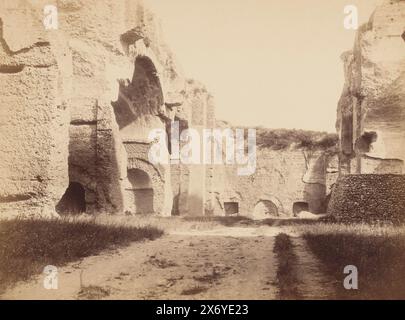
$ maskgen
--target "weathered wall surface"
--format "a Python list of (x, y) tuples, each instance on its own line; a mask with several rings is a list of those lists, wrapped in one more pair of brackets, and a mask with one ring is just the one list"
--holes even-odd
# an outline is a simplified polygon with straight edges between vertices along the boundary
[(362, 174), (360, 175), (345, 175), (340, 177), (335, 187), (329, 204), (328, 211), (337, 221), (346, 222), (384, 222), (403, 223), (405, 220), (405, 175), (379, 174)]
[[(180, 162), (179, 160), (179, 164), (172, 164), (172, 179), (174, 194), (174, 213), (182, 215), (202, 215), (206, 214), (205, 204), (207, 200), (207, 193), (211, 192), (212, 188), (212, 165), (198, 164), (188, 165)], [(204, 129), (210, 129), (215, 127), (215, 109), (212, 95), (208, 92), (204, 85), (195, 80), (187, 79), (185, 83), (184, 89), (181, 93), (183, 98), (183, 103), (177, 108), (174, 120), (179, 122), (179, 129), (180, 133), (185, 129), (189, 128), (197, 131), (200, 135), (201, 157), (203, 147), (202, 138)], [(180, 151), (189, 142), (182, 140), (179, 143)]]
[[(1, 97), (1, 137), (1, 207), (22, 207), (41, 210), (48, 206), (52, 211), (71, 181), (78, 182), (85, 188), (86, 211), (124, 212), (125, 208), (125, 189), (128, 184), (127, 173), (139, 159), (129, 158), (123, 143), (127, 140), (142, 141), (151, 129), (164, 128), (175, 112), (174, 108), (181, 104), (184, 81), (171, 53), (163, 39), (159, 24), (151, 12), (144, 8), (142, 1), (119, 0), (95, 1), (60, 0), (55, 2), (43, 1), (6, 1), (0, 4), (1, 31), (0, 74), (2, 80)], [(111, 104), (123, 100), (129, 110), (135, 111), (136, 116), (130, 119), (136, 128), (129, 138), (124, 129), (128, 126), (116, 121), (117, 114)], [(43, 8), (49, 4), (54, 4), (58, 10), (58, 30), (45, 30), (42, 22), (44, 17)], [(165, 186), (164, 210), (170, 213), (172, 200), (170, 180), (170, 169), (161, 172)], [(133, 83), (144, 85), (142, 79), (151, 79), (151, 73), (158, 79), (160, 88), (154, 87), (143, 95), (133, 96), (134, 92), (140, 92), (142, 88), (134, 88)], [(149, 59), (154, 70), (142, 70), (142, 66), (135, 66), (139, 58)]]
[(34, 18), (42, 16), (42, 7), (35, 6), (26, 1), (5, 1), (0, 3), (0, 182), (0, 215), (8, 214), (17, 215), (21, 213), (49, 216), (55, 214), (54, 205), (61, 198), (68, 183), (67, 159), (68, 155), (68, 131), (72, 68), (70, 53), (63, 35), (45, 32), (40, 19)]
[(376, 9), (369, 22), (361, 27), (357, 34), (354, 49), (342, 56), (344, 61), (346, 81), (342, 95), (339, 102), (337, 126), (341, 139), (341, 159), (340, 164), (342, 173), (404, 173), (405, 146), (405, 42), (403, 35), (405, 28), (405, 1), (401, 0), (390, 1), (388, 0)]
[(269, 149), (258, 149), (257, 156), (257, 165), (256, 172), (249, 176), (237, 176), (236, 166), (214, 166), (214, 179), (211, 199), (211, 203), (206, 205), (217, 215), (227, 215), (224, 203), (238, 202), (239, 214), (256, 218), (275, 217), (292, 217), (294, 204), (299, 202), (308, 204), (307, 212), (320, 213), (327, 211), (325, 207), (327, 196), (330, 192), (330, 187), (337, 179), (337, 157), (321, 151), (310, 151), (292, 149), (276, 151)]
[[(86, 212), (139, 212), (140, 208), (162, 215), (179, 214), (194, 215), (231, 213), (237, 201), (239, 214), (260, 216), (275, 215), (291, 215), (295, 201), (312, 212), (322, 212), (329, 189), (335, 178), (334, 160), (322, 152), (307, 152), (295, 149), (281, 151), (261, 150), (257, 157), (257, 171), (253, 176), (237, 176), (236, 167), (197, 164), (191, 165), (177, 163), (158, 165), (149, 162), (148, 151), (152, 145), (148, 137), (151, 130), (169, 131), (173, 120), (181, 121), (181, 129), (193, 128), (202, 136), (202, 130), (216, 127), (213, 98), (202, 84), (192, 80), (185, 80), (163, 38), (158, 22), (139, 0), (98, 1), (60, 0), (54, 3), (58, 9), (59, 30), (45, 30), (42, 23), (45, 1), (2, 1), (0, 15), (3, 22), (0, 53), (0, 77), (4, 85), (0, 88), (1, 120), (0, 207), (22, 212), (25, 207), (29, 212), (44, 211), (52, 213), (70, 183), (80, 184)], [(167, 152), (171, 150), (173, 141), (168, 141)], [(151, 203), (142, 203), (141, 194)], [(75, 199), (74, 193), (63, 199)]]
[[(92, 180), (92, 186), (86, 183), (87, 193), (96, 195), (97, 210), (122, 212), (131, 206), (125, 196), (128, 188), (127, 171), (148, 160), (145, 154), (140, 158), (128, 153), (121, 143), (131, 142), (140, 146), (146, 141), (151, 130), (160, 128), (164, 129), (172, 111), (167, 108), (179, 102), (177, 92), (181, 90), (183, 81), (170, 51), (164, 42), (159, 24), (151, 13), (143, 6), (141, 1), (94, 1), (83, 3), (75, 1), (64, 1), (59, 6), (60, 11), (61, 27), (65, 24), (69, 26), (67, 30), (73, 57), (74, 82), (73, 86), (74, 96), (72, 100), (71, 157), (78, 160), (70, 169), (71, 179)], [(169, 214), (171, 209), (171, 199), (170, 172), (169, 168), (161, 168), (159, 175), (164, 180), (156, 181), (153, 167), (149, 165), (144, 168), (155, 182), (155, 212)], [(96, 131), (95, 137), (96, 161), (84, 161), (88, 155), (81, 156), (80, 143), (76, 143), (75, 138), (83, 139), (83, 135), (73, 135), (74, 130)], [(156, 199), (164, 198), (164, 203), (159, 203)], [(114, 112), (112, 112), (111, 102), (113, 102)], [(159, 189), (164, 184), (164, 190)]]

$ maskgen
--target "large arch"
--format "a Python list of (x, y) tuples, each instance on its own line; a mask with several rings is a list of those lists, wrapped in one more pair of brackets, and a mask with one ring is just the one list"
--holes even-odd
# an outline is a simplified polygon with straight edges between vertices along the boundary
[(254, 208), (253, 213), (254, 218), (260, 219), (263, 218), (275, 218), (279, 216), (279, 212), (278, 208), (275, 203), (270, 200), (261, 200), (256, 203), (256, 204)]
[(154, 64), (150, 58), (146, 56), (139, 56), (135, 58), (133, 75), (131, 80), (128, 79), (119, 81), (119, 93), (118, 100), (112, 104), (117, 122), (120, 130), (125, 130), (126, 127), (143, 126), (149, 121), (144, 117), (153, 116), (159, 114), (164, 104), (164, 96), (162, 87), (158, 72)]
[(282, 216), (284, 213), (284, 209), (281, 202), (276, 197), (267, 195), (263, 195), (263, 196), (258, 198), (253, 207), (251, 211), (251, 215), (252, 215), (254, 219), (276, 218)]
[[(167, 82), (167, 73), (149, 45), (135, 30), (131, 30), (121, 35), (121, 42), (132, 66), (128, 65), (122, 66), (125, 76), (117, 78), (119, 86), (117, 99), (111, 103), (113, 107), (116, 121), (118, 125), (119, 135), (127, 153), (127, 176), (124, 180), (124, 210), (134, 211), (133, 201), (128, 194), (129, 191), (137, 190), (135, 179), (131, 183), (131, 169), (137, 169), (144, 172), (150, 179), (151, 187), (153, 194), (153, 211), (158, 214), (170, 216), (173, 204), (173, 195), (170, 174), (170, 165), (159, 164), (155, 165), (149, 161), (148, 154), (150, 143), (149, 136), (151, 131), (156, 129), (167, 130), (168, 123), (171, 119), (168, 110), (169, 106), (178, 104), (179, 95), (170, 94), (163, 88)], [(171, 90), (175, 87), (170, 86)]]

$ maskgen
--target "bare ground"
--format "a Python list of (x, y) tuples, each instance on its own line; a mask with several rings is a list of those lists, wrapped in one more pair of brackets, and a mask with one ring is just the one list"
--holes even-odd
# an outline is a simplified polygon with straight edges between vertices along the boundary
[(4, 299), (257, 299), (266, 300), (279, 298), (276, 278), (278, 262), (273, 251), (275, 236), (281, 232), (288, 232), (293, 239), (294, 249), (298, 259), (298, 288), (303, 299), (312, 299), (332, 297), (331, 279), (323, 273), (322, 267), (306, 246), (304, 241), (296, 234), (289, 232), (288, 227), (276, 227), (262, 226), (258, 227), (226, 227), (209, 230), (173, 230), (158, 240), (133, 243), (127, 247), (111, 251), (105, 251), (99, 255), (86, 258), (58, 269), (58, 290), (45, 290), (43, 284), (44, 275), (40, 275), (29, 281), (19, 283), (0, 297)]

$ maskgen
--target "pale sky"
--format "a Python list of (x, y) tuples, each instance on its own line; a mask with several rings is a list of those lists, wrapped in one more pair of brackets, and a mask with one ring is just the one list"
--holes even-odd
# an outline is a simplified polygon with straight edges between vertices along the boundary
[(343, 66), (339, 55), (353, 47), (355, 31), (344, 29), (343, 24), (345, 16), (343, 10), (346, 5), (357, 5), (360, 23), (368, 21), (379, 0), (145, 0), (161, 19), (165, 37), (181, 65), (186, 76), (203, 82), (215, 98), (217, 119), (229, 121), (234, 125), (253, 126), (262, 126), (272, 128), (298, 128), (334, 132), (337, 103), (343, 88)]

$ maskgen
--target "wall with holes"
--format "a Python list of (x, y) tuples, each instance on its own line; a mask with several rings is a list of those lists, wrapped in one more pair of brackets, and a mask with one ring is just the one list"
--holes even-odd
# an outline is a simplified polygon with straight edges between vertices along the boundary
[(278, 151), (267, 149), (258, 149), (257, 156), (257, 164), (255, 173), (249, 176), (237, 176), (237, 166), (214, 166), (214, 178), (213, 189), (209, 191), (207, 197), (210, 201), (206, 206), (216, 215), (226, 215), (227, 211), (225, 207), (225, 203), (239, 203), (238, 214), (256, 218), (293, 217), (294, 203), (303, 202), (308, 205), (307, 210), (313, 213), (326, 213), (327, 198), (332, 186), (336, 181), (338, 172), (336, 156), (329, 155), (323, 151), (290, 150)]

